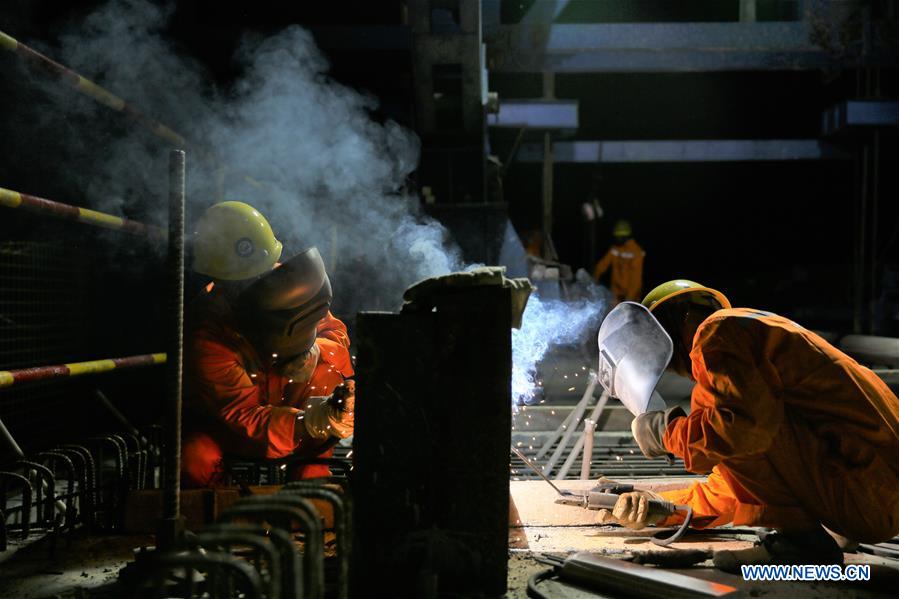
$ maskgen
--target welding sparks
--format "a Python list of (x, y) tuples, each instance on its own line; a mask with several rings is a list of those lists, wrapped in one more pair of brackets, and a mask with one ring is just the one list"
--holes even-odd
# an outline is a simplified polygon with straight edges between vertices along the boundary
[(542, 383), (537, 376), (537, 366), (550, 347), (565, 344), (575, 344), (581, 342), (586, 334), (595, 334), (605, 307), (601, 302), (591, 301), (568, 302), (559, 300), (542, 300), (535, 294), (530, 297), (522, 319), (522, 328), (512, 330), (513, 369), (512, 376), (512, 396), (515, 405), (525, 404), (533, 400)]

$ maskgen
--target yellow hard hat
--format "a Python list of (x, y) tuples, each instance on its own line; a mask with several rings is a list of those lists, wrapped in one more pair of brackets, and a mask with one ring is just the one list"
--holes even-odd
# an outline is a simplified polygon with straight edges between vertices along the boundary
[(704, 286), (696, 282), (684, 279), (675, 279), (661, 284), (649, 292), (641, 303), (652, 312), (665, 302), (675, 297), (691, 293), (690, 301), (720, 309), (729, 309), (731, 305), (727, 297), (719, 291)]
[(220, 280), (236, 281), (254, 278), (271, 270), (281, 256), (282, 244), (276, 238), (269, 223), (263, 215), (250, 205), (237, 201), (225, 201), (209, 207), (198, 222), (194, 236), (194, 251), (193, 270)]
[(627, 237), (632, 235), (632, 230), (631, 226), (629, 222), (625, 220), (620, 220), (615, 223), (613, 230), (613, 236), (618, 237)]

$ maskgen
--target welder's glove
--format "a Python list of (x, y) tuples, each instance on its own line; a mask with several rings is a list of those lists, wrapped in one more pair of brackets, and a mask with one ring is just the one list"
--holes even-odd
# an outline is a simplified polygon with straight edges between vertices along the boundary
[(668, 451), (663, 442), (664, 435), (668, 425), (674, 419), (687, 416), (682, 408), (676, 406), (663, 411), (652, 411), (646, 412), (636, 417), (631, 424), (632, 433), (642, 452), (648, 458), (654, 458), (668, 455)]
[(308, 433), (314, 439), (324, 440), (330, 437), (346, 438), (352, 435), (354, 427), (355, 393), (354, 381), (350, 380), (337, 387), (330, 397), (318, 397), (310, 398), (303, 416), (303, 422)]
[(657, 511), (650, 508), (650, 499), (665, 501), (662, 497), (654, 492), (641, 490), (625, 493), (620, 496), (612, 510), (602, 509), (598, 510), (597, 522), (604, 525), (614, 523), (636, 530), (658, 523), (665, 519), (669, 514), (665, 511)]

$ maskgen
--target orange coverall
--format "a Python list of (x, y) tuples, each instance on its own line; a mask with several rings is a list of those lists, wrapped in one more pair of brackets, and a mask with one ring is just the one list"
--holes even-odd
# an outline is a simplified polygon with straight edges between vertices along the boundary
[(617, 303), (624, 300), (641, 301), (642, 275), (645, 252), (634, 239), (628, 239), (624, 244), (612, 246), (602, 259), (596, 264), (593, 275), (594, 279), (598, 282), (604, 273), (611, 267), (611, 291)]
[[(220, 484), (222, 453), (257, 458), (278, 458), (287, 456), (300, 449), (303, 442), (295, 427), (304, 425), (296, 417), (310, 397), (328, 395), (353, 372), (349, 351), (349, 339), (345, 325), (329, 313), (318, 325), (316, 342), (320, 351), (320, 360), (307, 384), (292, 383), (267, 366), (271, 360), (263, 361), (249, 342), (238, 333), (231, 321), (226, 301), (213, 289), (201, 299), (185, 352), (185, 428), (187, 432), (182, 446), (182, 479), (185, 486), (204, 487)], [(326, 466), (308, 465), (291, 474), (291, 478), (310, 478), (329, 474)], [(322, 457), (331, 455), (330, 449)]]
[(694, 385), (689, 416), (671, 421), (662, 440), (670, 452), (683, 459), (689, 472), (710, 473), (707, 482), (692, 484), (689, 488), (662, 493), (668, 500), (692, 506), (700, 527), (729, 523), (801, 530), (820, 523), (835, 532), (859, 542), (881, 542), (899, 533), (899, 400), (879, 377), (811, 332), (784, 317), (748, 309), (728, 309), (715, 312), (698, 327), (690, 355)]

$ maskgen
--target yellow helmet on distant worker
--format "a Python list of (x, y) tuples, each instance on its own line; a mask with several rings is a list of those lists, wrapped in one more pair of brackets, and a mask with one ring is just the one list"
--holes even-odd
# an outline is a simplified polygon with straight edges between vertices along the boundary
[(225, 201), (214, 205), (207, 209), (198, 222), (194, 235), (194, 248), (193, 271), (221, 280), (234, 281), (255, 278), (271, 270), (281, 256), (282, 244), (276, 238), (269, 223), (261, 213), (248, 204), (237, 201)]
[(628, 221), (624, 220), (620, 220), (615, 223), (613, 230), (613, 237), (628, 237), (632, 235), (632, 230), (631, 225)]
[(704, 286), (696, 282), (684, 279), (675, 279), (661, 284), (649, 292), (641, 303), (652, 312), (665, 302), (675, 297), (690, 294), (689, 300), (696, 303), (710, 306), (717, 309), (729, 309), (731, 305), (727, 297), (719, 291)]

